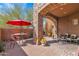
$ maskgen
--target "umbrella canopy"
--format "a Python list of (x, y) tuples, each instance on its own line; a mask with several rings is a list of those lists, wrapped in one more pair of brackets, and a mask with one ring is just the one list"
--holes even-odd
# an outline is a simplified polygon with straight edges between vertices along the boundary
[(31, 22), (24, 20), (19, 19), (17, 20), (12, 20), (7, 22), (7, 24), (15, 25), (18, 26), (27, 26), (31, 25)]

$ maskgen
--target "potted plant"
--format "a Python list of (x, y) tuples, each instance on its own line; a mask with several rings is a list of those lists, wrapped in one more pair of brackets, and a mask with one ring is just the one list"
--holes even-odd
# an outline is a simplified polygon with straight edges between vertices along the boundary
[(41, 45), (45, 45), (46, 43), (46, 39), (43, 37), (40, 42), (41, 42)]

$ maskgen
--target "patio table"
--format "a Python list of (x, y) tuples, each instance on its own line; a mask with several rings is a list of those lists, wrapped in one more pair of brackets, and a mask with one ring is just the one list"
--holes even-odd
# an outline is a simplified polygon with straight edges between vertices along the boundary
[(11, 34), (16, 36), (21, 35), (28, 35), (25, 33), (14, 33), (16, 34)]
[(25, 33), (16, 33), (11, 35), (12, 40), (17, 41), (15, 40), (19, 40), (19, 43), (21, 39), (23, 44), (23, 39), (21, 37), (28, 35)]

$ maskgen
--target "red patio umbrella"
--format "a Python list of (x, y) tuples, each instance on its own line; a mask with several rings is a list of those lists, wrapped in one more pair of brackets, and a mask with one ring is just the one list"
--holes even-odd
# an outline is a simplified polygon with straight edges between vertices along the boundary
[[(31, 25), (31, 22), (25, 20), (19, 19), (15, 20), (11, 20), (6, 23), (8, 24), (18, 26), (27, 26)], [(19, 36), (21, 34), (20, 32)], [(22, 30), (22, 27), (21, 28)], [(22, 31), (21, 30), (21, 32), (22, 32)]]
[[(15, 20), (11, 20), (7, 22), (7, 24), (19, 26), (21, 26), (21, 29), (23, 29), (22, 26), (27, 26), (31, 25), (31, 22), (25, 20), (19, 19)], [(21, 31), (22, 33), (22, 30)]]
[(31, 25), (31, 22), (24, 20), (19, 19), (17, 20), (11, 20), (6, 23), (9, 24), (19, 26), (27, 26)]

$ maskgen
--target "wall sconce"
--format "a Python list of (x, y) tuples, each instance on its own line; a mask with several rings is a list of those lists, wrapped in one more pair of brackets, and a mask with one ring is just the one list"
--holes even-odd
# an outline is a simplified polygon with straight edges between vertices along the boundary
[(73, 19), (73, 25), (78, 25), (78, 19)]

